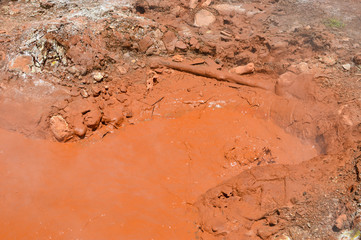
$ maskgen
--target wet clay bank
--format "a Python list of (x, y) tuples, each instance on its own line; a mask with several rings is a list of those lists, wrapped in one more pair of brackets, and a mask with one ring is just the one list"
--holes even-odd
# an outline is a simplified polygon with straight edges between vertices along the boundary
[[(227, 4), (221, 1), (175, 1), (170, 3), (153, 1), (46, 1), (10, 2), (1, 2), (2, 12), (0, 66), (2, 73), (0, 77), (0, 162), (1, 166), (0, 189), (0, 235), (2, 239), (336, 239), (342, 234), (357, 235), (360, 228), (358, 205), (361, 200), (358, 185), (360, 169), (360, 125), (358, 81), (357, 33), (349, 31), (354, 39), (337, 38), (337, 32), (329, 32), (322, 18), (313, 22), (300, 18), (296, 26), (289, 26), (289, 19), (282, 14), (295, 7), (308, 8), (306, 3), (269, 1), (258, 3)], [(357, 25), (357, 18), (349, 18), (347, 23)], [(344, 54), (343, 48), (348, 48), (353, 57)], [(342, 3), (338, 11), (344, 11)]]

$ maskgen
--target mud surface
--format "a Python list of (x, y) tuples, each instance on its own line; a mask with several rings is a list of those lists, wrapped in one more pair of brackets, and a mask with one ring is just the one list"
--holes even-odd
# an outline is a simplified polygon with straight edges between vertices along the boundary
[(360, 3), (356, 1), (171, 1), (67, 1), (0, 1), (0, 235), (1, 239), (291, 239), (360, 239), (361, 224), (359, 215), (361, 158), (361, 100)]

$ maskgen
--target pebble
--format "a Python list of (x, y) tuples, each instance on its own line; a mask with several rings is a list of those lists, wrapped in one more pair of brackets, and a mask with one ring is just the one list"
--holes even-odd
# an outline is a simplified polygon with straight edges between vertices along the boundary
[(182, 50), (186, 50), (187, 49), (187, 45), (182, 41), (177, 41), (175, 47)]
[(74, 117), (72, 123), (74, 132), (78, 137), (82, 138), (86, 135), (87, 129), (87, 128), (84, 123), (84, 120), (82, 115), (78, 115)]
[(184, 59), (182, 55), (176, 55), (172, 57), (172, 61), (176, 62), (180, 62), (184, 61)]
[(342, 230), (344, 227), (347, 220), (347, 216), (345, 214), (341, 214), (340, 217), (339, 215), (335, 222), (335, 227), (340, 230)]
[(90, 128), (94, 130), (97, 129), (101, 120), (102, 116), (101, 112), (97, 109), (92, 109), (91, 111), (86, 113), (84, 116), (84, 123)]
[(127, 73), (128, 71), (126, 70), (128, 69), (123, 66), (118, 66), (117, 68), (120, 74), (123, 75)]
[(353, 61), (356, 65), (361, 65), (361, 54), (357, 54), (359, 55), (354, 56)]
[(102, 81), (104, 77), (104, 73), (100, 72), (94, 72), (93, 75), (94, 80), (98, 82)]
[(255, 71), (255, 67), (253, 63), (250, 63), (244, 66), (239, 66), (234, 68), (229, 71), (232, 73), (238, 74), (240, 75), (244, 74), (253, 73)]
[(54, 2), (47, 0), (40, 0), (40, 6), (45, 9), (49, 9), (53, 7), (55, 4)]
[(349, 71), (351, 68), (351, 64), (345, 64), (341, 66), (343, 67), (343, 69), (347, 71)]
[(80, 93), (83, 98), (87, 98), (89, 96), (88, 92), (84, 89), (82, 89), (81, 88)]
[(22, 55), (17, 57), (12, 61), (12, 62), (9, 67), (9, 70), (17, 70), (21, 71), (25, 73), (30, 73), (31, 70), (30, 66), (33, 64), (33, 60), (31, 56), (26, 55)]
[(173, 52), (175, 50), (175, 46), (178, 40), (178, 39), (174, 32), (170, 31), (168, 31), (168, 32), (164, 34), (163, 39), (162, 39), (164, 44), (166, 48), (169, 52)]
[(214, 23), (216, 19), (214, 15), (210, 12), (206, 10), (203, 9), (196, 13), (194, 21), (194, 25), (198, 27), (207, 27), (213, 23)]
[(147, 36), (145, 37), (138, 42), (140, 52), (144, 52), (143, 53), (147, 51), (153, 44), (154, 43), (151, 37)]
[(50, 118), (50, 128), (53, 134), (57, 141), (62, 142), (66, 140), (70, 136), (70, 132), (68, 124), (65, 119), (61, 116), (59, 115), (57, 115)]

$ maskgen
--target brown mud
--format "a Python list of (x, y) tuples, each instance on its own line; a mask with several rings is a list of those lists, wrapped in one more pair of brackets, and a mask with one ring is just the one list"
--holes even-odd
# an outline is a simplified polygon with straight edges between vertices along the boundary
[(276, 1), (159, 1), (153, 0), (69, 1), (34, 0), (30, 1), (0, 1), (0, 239), (304, 239), (359, 239), (361, 228), (360, 214), (361, 104), (360, 17), (361, 4), (357, 1), (304, 1), (298, 0)]

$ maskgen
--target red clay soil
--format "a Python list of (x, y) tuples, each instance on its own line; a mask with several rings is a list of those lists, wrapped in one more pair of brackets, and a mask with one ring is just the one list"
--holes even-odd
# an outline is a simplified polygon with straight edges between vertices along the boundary
[(361, 5), (356, 1), (231, 1), (144, 1), (64, 1), (38, 0), (32, 1), (0, 1), (0, 239), (242, 239), (256, 240), (277, 239), (359, 239), (361, 228), (360, 204), (361, 156), (360, 34), (359, 30)]

